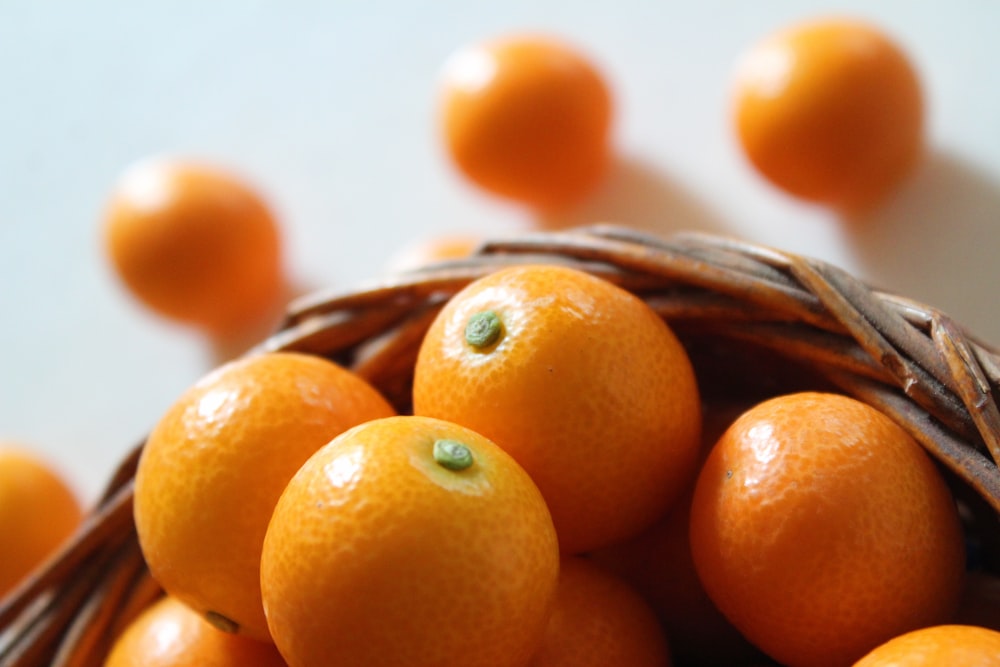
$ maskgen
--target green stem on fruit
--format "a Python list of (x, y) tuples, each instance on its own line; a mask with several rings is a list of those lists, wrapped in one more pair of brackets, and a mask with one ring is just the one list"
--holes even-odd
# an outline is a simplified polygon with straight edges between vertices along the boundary
[(469, 468), (474, 462), (473, 454), (469, 448), (464, 444), (455, 440), (445, 439), (439, 439), (434, 442), (433, 449), (433, 455), (435, 462), (447, 469), (455, 471), (460, 471)]
[(492, 310), (487, 310), (472, 315), (468, 321), (464, 332), (466, 342), (473, 347), (479, 349), (490, 347), (499, 340), (503, 330), (502, 322), (496, 312)]

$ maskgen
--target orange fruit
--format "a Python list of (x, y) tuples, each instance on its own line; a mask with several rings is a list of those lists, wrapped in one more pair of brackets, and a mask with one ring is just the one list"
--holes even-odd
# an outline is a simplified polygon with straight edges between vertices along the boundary
[(448, 302), (425, 334), (415, 366), (413, 387), (414, 413), (457, 422), (485, 435), (510, 453), (534, 479), (549, 505), (564, 553), (579, 553), (601, 547), (638, 532), (666, 511), (695, 473), (701, 423), (699, 394), (692, 366), (683, 347), (663, 320), (640, 298), (600, 278), (568, 267), (530, 265), (505, 268), (471, 283)]
[(75, 532), (82, 519), (82, 509), (75, 492), (50, 462), (24, 447), (11, 443), (0, 442), (0, 555), (0, 598), (9, 592), (50, 556)]
[(530, 663), (529, 667), (606, 667), (612, 665), (635, 667), (668, 667), (671, 663), (667, 640), (651, 607), (628, 583), (597, 565), (579, 556), (570, 556), (561, 561), (558, 586), (553, 610), (541, 645)]
[(922, 154), (924, 117), (921, 84), (907, 55), (879, 28), (855, 19), (825, 18), (788, 26), (750, 48), (737, 69), (735, 91), (735, 125), (742, 148), (754, 167), (775, 185), (797, 197), (854, 212), (876, 205), (910, 172)]
[(267, 618), (276, 645), (292, 667), (336, 664), (393, 666), (419, 664), (427, 667), (523, 665), (538, 645), (548, 618), (557, 582), (559, 563), (558, 545), (549, 513), (535, 485), (515, 461), (483, 436), (455, 424), (422, 417), (402, 416), (371, 421), (345, 432), (311, 457), (293, 477), (277, 504), (266, 535), (261, 563), (261, 582)]
[(856, 663), (853, 667), (1000, 667), (1000, 632), (976, 626), (951, 624), (921, 628), (892, 639), (876, 648)]
[(268, 638), (259, 589), (259, 558), (268, 521), (275, 503), (287, 482), (307, 458), (341, 432), (364, 421), (393, 414), (394, 410), (372, 386), (351, 372), (325, 359), (296, 353), (271, 353), (237, 360), (221, 366), (191, 387), (170, 407), (152, 431), (142, 453), (135, 479), (134, 514), (140, 545), (151, 572), (164, 589), (224, 628), (260, 639)]
[(118, 277), (132, 294), (152, 310), (173, 320), (199, 326), (213, 335), (225, 337), (237, 335), (276, 315), (287, 292), (281, 257), (281, 242), (277, 220), (255, 188), (238, 176), (213, 165), (184, 160), (150, 159), (137, 163), (125, 171), (112, 192), (105, 215), (103, 232), (107, 255)]
[(943, 478), (928, 455), (900, 426), (872, 407), (844, 395), (804, 392), (767, 400), (744, 413), (720, 438), (700, 471), (693, 496), (690, 521), (691, 550), (697, 572), (711, 599), (747, 638), (780, 663), (796, 667), (848, 665), (885, 640), (917, 627), (943, 622), (955, 612), (962, 589), (965, 563), (964, 542), (956, 505)]
[(129, 625), (115, 641), (103, 667), (285, 667), (286, 664), (272, 643), (257, 641), (220, 631), (176, 598), (165, 596), (149, 607)]
[(540, 35), (513, 35), (468, 46), (451, 55), (443, 71), (441, 120), (447, 154), (469, 179), (491, 193), (543, 209), (561, 208), (575, 203), (595, 188), (607, 171), (610, 153), (609, 140), (612, 112), (611, 94), (601, 74), (583, 53), (563, 41)]

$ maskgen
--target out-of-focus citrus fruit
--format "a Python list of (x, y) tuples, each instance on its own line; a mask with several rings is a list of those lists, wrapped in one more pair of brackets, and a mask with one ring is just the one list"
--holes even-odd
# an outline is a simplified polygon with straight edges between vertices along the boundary
[(740, 416), (714, 446), (699, 474), (691, 509), (691, 545), (695, 566), (710, 598), (746, 637), (782, 664), (805, 667), (847, 665), (887, 639), (918, 627), (943, 622), (955, 611), (962, 588), (965, 562), (964, 542), (956, 505), (944, 480), (927, 453), (897, 424), (867, 404), (840, 395), (806, 392), (769, 399)]
[(790, 26), (766, 38), (747, 53), (737, 69), (735, 99), (735, 123), (741, 145), (752, 164), (775, 185), (798, 197), (850, 211), (859, 211), (877, 204), (911, 171), (922, 153), (924, 115), (921, 88), (915, 70), (905, 53), (879, 28), (853, 19), (821, 19)]
[(876, 648), (856, 663), (855, 667), (1000, 667), (1000, 632), (976, 626), (960, 625), (938, 625), (915, 630), (894, 638)]
[(510, 453), (534, 478), (550, 507), (564, 553), (578, 553), (600, 547), (636, 533), (654, 521), (676, 500), (695, 473), (701, 423), (701, 408), (696, 380), (686, 352), (663, 320), (639, 298), (607, 281), (578, 270), (557, 266), (530, 265), (505, 268), (471, 283), (449, 301), (428, 330), (416, 360), (413, 392), (415, 413), (457, 422), (485, 435)]
[(276, 645), (292, 667), (338, 664), (346, 665), (499, 667), (525, 664), (541, 639), (551, 608), (558, 577), (559, 557), (557, 540), (549, 513), (535, 484), (513, 459), (484, 437), (458, 425), (422, 417), (403, 416), (371, 421), (345, 432), (310, 458), (292, 479), (277, 504), (267, 532), (262, 556), (261, 581), (267, 619)]
[(671, 663), (667, 640), (651, 607), (629, 584), (597, 565), (579, 556), (569, 556), (562, 560), (554, 607), (541, 646), (530, 663), (530, 667), (606, 667), (612, 665), (634, 667), (668, 667)]
[(220, 626), (263, 640), (268, 637), (259, 588), (259, 558), (268, 521), (285, 484), (307, 458), (341, 432), (364, 421), (394, 414), (394, 410), (373, 387), (351, 372), (325, 359), (296, 353), (271, 353), (240, 359), (217, 368), (184, 393), (164, 415), (149, 436), (140, 460), (135, 481), (135, 521), (142, 550), (153, 576), (169, 592)]
[(393, 255), (389, 259), (387, 268), (391, 271), (403, 271), (417, 269), (438, 261), (465, 258), (470, 256), (482, 241), (479, 237), (469, 234), (452, 233), (419, 240), (406, 245)]
[(285, 667), (285, 663), (273, 644), (226, 633), (214, 627), (197, 613), (173, 597), (165, 596), (137, 617), (115, 641), (103, 667)]
[(34, 569), (39, 566), (71, 536), (81, 522), (82, 510), (79, 499), (66, 480), (51, 463), (21, 445), (0, 441), (0, 598), (15, 587)]
[(106, 211), (103, 230), (107, 254), (116, 272), (130, 292), (155, 312), (177, 321), (195, 325), (221, 337), (233, 337), (275, 316), (283, 304), (287, 287), (282, 265), (280, 233), (276, 219), (257, 191), (240, 177), (211, 165), (184, 160), (163, 158), (140, 161), (125, 171), (112, 193)]
[(561, 208), (574, 203), (593, 190), (607, 171), (610, 153), (609, 140), (612, 112), (611, 94), (601, 74), (587, 58), (575, 48), (551, 37), (515, 35), (465, 47), (450, 57), (443, 72), (442, 121), (447, 151), (460, 170), (471, 180), (492, 193), (544, 209)]

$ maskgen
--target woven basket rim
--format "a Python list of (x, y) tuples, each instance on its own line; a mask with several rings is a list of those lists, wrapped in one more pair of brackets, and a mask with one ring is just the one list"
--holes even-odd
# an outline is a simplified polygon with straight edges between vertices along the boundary
[[(663, 237), (612, 224), (559, 231), (531, 232), (485, 241), (470, 258), (442, 261), (375, 279), (350, 290), (321, 290), (292, 301), (279, 328), (246, 354), (293, 351), (324, 356), (355, 370), (387, 395), (398, 407), (405, 404), (409, 375), (422, 335), (447, 299), (475, 279), (507, 265), (529, 263), (559, 263), (598, 275), (638, 295), (677, 330), (761, 347), (811, 369), (837, 389), (874, 406), (901, 424), (948, 472), (966, 486), (994, 518), (1000, 511), (1000, 414), (995, 398), (1000, 383), (1000, 354), (939, 309), (867, 284), (828, 262), (725, 236), (687, 231)], [(0, 602), (0, 665), (75, 665), (81, 651), (96, 649), (123, 609), (140, 608), (159, 593), (145, 569), (136, 541), (131, 512), (132, 481), (142, 444), (138, 443), (110, 477), (106, 491), (75, 537), (40, 570)]]

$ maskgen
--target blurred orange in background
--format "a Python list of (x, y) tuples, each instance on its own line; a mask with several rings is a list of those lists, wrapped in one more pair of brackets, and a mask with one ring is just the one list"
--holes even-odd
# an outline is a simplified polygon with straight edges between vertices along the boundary
[(13, 589), (33, 570), (40, 565), (70, 537), (81, 523), (83, 511), (76, 493), (54, 465), (20, 444), (0, 442), (0, 597)]
[(609, 163), (613, 97), (602, 74), (581, 50), (550, 36), (521, 34), (476, 43), (454, 53), (445, 65), (441, 93), (441, 120), (446, 148), (457, 167), (473, 182), (491, 193), (541, 209), (559, 209), (575, 204), (592, 191), (605, 175)]

